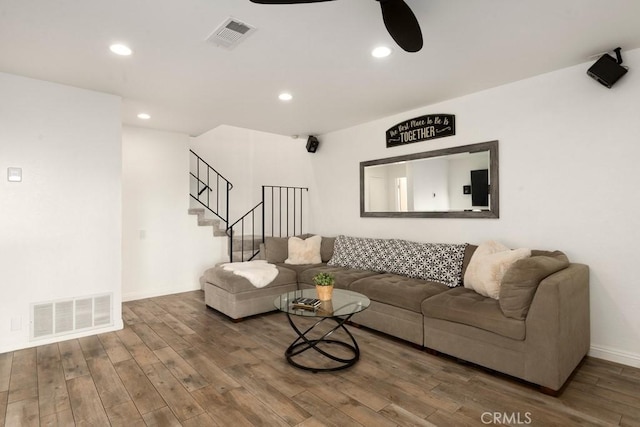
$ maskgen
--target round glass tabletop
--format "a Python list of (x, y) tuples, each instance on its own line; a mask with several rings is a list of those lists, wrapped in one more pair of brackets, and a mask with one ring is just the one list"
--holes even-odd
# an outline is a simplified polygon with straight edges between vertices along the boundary
[(331, 300), (322, 302), (315, 310), (308, 310), (293, 307), (292, 303), (295, 298), (317, 298), (317, 294), (315, 288), (306, 289), (289, 292), (281, 295), (274, 300), (275, 307), (284, 312), (295, 315), (310, 317), (331, 317), (352, 315), (368, 308), (370, 304), (369, 298), (362, 294), (356, 292), (334, 288)]

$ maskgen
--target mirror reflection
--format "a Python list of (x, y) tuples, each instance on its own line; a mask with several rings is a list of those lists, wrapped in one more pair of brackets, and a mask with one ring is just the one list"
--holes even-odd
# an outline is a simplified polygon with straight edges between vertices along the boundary
[(381, 216), (400, 217), (404, 216), (425, 217), (477, 217), (494, 218), (498, 217), (497, 193), (498, 185), (497, 141), (491, 142), (371, 161), (361, 163), (361, 216)]

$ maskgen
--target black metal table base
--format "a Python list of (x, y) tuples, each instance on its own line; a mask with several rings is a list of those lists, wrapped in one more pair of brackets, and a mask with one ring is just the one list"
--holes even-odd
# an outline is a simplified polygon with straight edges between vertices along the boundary
[[(359, 359), (360, 355), (360, 351), (356, 341), (352, 334), (346, 329), (345, 324), (353, 315), (349, 315), (344, 317), (324, 317), (320, 319), (303, 332), (297, 327), (288, 312), (287, 314), (288, 320), (291, 326), (298, 335), (298, 338), (285, 350), (285, 356), (289, 364), (298, 368), (316, 373), (317, 372), (335, 371), (345, 369), (354, 365)], [(292, 358), (312, 349), (328, 359), (338, 363), (338, 366), (326, 367), (315, 367), (304, 365), (294, 360)], [(317, 339), (308, 339), (307, 335), (319, 325), (328, 320), (332, 320), (337, 323), (334, 327)], [(329, 352), (326, 348), (332, 345), (336, 345), (349, 350), (353, 355), (347, 358), (337, 356)], [(341, 328), (347, 334), (351, 341), (351, 343), (333, 339), (328, 339), (332, 334)]]

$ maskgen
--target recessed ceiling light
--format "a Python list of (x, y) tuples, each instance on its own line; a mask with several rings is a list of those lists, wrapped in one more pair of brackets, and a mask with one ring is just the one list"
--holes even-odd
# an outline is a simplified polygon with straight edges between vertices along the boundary
[(382, 58), (386, 57), (390, 55), (392, 51), (389, 47), (383, 46), (378, 46), (371, 51), (371, 55), (374, 57), (378, 58)]
[(147, 120), (151, 118), (151, 116), (149, 114), (145, 113), (141, 113), (137, 115), (138, 118), (143, 120)]
[(282, 101), (288, 101), (292, 100), (293, 96), (289, 93), (282, 93), (277, 97)]
[(122, 44), (114, 44), (110, 46), (110, 50), (114, 53), (123, 56), (128, 56), (132, 54), (132, 50), (127, 46)]

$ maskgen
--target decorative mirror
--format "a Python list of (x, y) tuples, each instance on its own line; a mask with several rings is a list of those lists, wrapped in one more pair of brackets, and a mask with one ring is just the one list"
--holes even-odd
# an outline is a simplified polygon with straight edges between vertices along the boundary
[(439, 218), (499, 218), (498, 140), (488, 142), (362, 162), (360, 164), (360, 207), (361, 217), (416, 217)]

